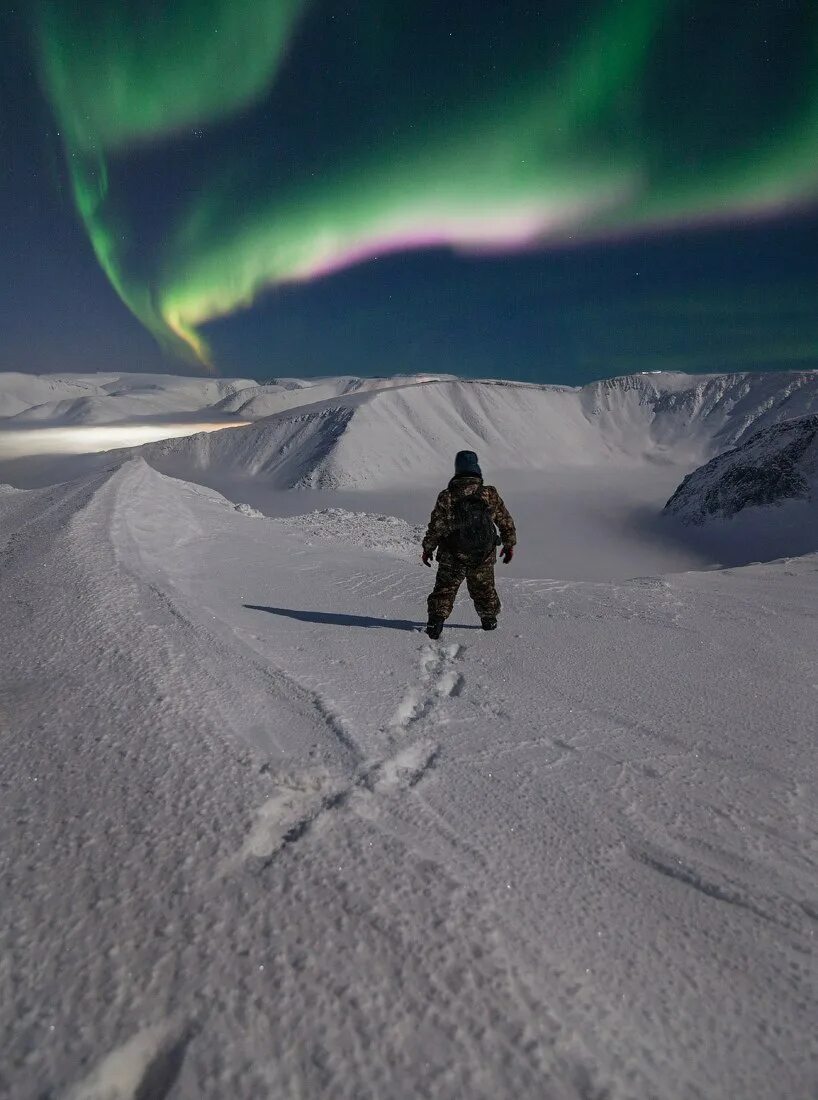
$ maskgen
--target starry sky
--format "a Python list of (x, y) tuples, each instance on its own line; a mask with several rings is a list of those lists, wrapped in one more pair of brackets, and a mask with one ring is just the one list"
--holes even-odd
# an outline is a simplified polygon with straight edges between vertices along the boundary
[(813, 0), (548, 0), (388, 0), (35, 0), (5, 12), (0, 41), (0, 370), (152, 370), (251, 376), (440, 372), (574, 384), (637, 370), (730, 370), (818, 368), (818, 7)]

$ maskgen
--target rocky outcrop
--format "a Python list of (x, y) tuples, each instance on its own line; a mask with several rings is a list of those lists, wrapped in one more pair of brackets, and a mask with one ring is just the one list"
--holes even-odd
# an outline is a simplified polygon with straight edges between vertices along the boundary
[(807, 415), (790, 419), (761, 429), (740, 445), (719, 455), (687, 476), (665, 506), (664, 513), (676, 516), (686, 523), (700, 525), (714, 518), (729, 518), (746, 509), (774, 506), (790, 500), (818, 501), (818, 415)]

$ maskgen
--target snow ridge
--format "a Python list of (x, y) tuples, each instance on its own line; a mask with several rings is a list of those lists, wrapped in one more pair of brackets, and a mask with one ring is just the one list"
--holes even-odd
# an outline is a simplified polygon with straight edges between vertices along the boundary
[(402, 381), (399, 385), (350, 386), (339, 396), (275, 413), (247, 427), (219, 433), (205, 440), (200, 435), (148, 446), (144, 456), (159, 469), (185, 477), (185, 472), (212, 468), (235, 477), (263, 476), (272, 488), (360, 489), (428, 483), (448, 472), (452, 452), (464, 448), (476, 450), (489, 470), (547, 471), (557, 467), (673, 461), (695, 466), (760, 429), (790, 417), (818, 412), (818, 371), (797, 373), (695, 376), (675, 375), (632, 376), (592, 384), (581, 389), (466, 380)]

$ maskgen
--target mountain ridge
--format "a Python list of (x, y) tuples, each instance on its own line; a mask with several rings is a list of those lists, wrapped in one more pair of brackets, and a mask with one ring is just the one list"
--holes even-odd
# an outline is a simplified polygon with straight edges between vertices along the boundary
[(265, 476), (275, 488), (362, 488), (438, 480), (457, 449), (476, 449), (487, 470), (547, 471), (555, 466), (592, 466), (598, 463), (677, 462), (692, 469), (761, 428), (793, 416), (818, 412), (818, 371), (693, 376), (676, 374), (622, 376), (575, 388), (488, 380), (402, 380), (397, 384), (360, 388), (273, 413), (245, 427), (148, 444), (142, 453), (161, 470), (202, 470), (216, 465), (235, 476)]

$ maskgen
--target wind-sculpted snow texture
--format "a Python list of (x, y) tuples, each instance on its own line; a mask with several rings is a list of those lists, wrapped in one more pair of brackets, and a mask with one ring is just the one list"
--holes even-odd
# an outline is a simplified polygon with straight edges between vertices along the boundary
[(308, 547), (314, 543), (333, 543), (354, 549), (373, 550), (395, 555), (406, 560), (417, 560), (418, 550), (425, 528), (420, 525), (412, 525), (397, 517), (386, 515), (351, 511), (341, 508), (327, 508), (292, 517), (275, 519), (276, 524), (298, 535)]
[(798, 417), (759, 431), (738, 447), (718, 456), (686, 478), (668, 502), (665, 511), (693, 524), (701, 524), (712, 518), (730, 518), (745, 509), (780, 504), (786, 501), (818, 501), (818, 415)]
[(601, 584), (501, 577), (502, 633), (485, 635), (462, 600), (439, 644), (418, 632), (429, 572), (355, 536), (376, 522), (337, 510), (329, 543), (283, 521), (247, 516), (209, 489), (165, 477), (142, 460), (109, 457), (106, 470), (54, 488), (0, 494), (0, 579), (3, 920), (0, 924), (0, 1094), (15, 1097), (215, 1098), (292, 1097), (491, 1100), (811, 1099), (818, 1086), (816, 710), (816, 556), (733, 570)]

